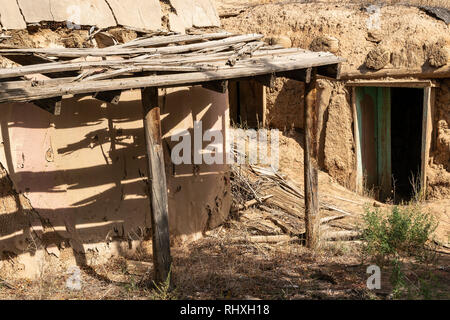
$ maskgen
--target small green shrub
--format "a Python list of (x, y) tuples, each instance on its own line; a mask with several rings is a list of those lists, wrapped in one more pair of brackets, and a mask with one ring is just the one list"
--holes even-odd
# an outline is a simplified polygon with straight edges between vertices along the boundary
[(367, 208), (364, 217), (363, 240), (362, 252), (364, 258), (372, 261), (381, 267), (388, 265), (391, 267), (390, 281), (393, 288), (392, 293), (392, 297), (396, 299), (406, 296), (414, 298), (419, 297), (429, 299), (433, 294), (433, 277), (420, 277), (416, 280), (410, 280), (404, 272), (404, 265), (403, 260), (407, 258), (412, 258), (417, 262), (428, 264), (434, 262), (436, 256), (433, 251), (428, 250), (427, 242), (432, 236), (437, 227), (437, 221), (432, 215), (422, 212), (419, 205), (410, 205), (403, 207), (394, 206), (390, 212), (384, 213), (378, 209), (372, 210)]
[(392, 296), (395, 298), (399, 298), (407, 291), (406, 278), (406, 277), (403, 271), (403, 266), (400, 260), (394, 259), (392, 262), (392, 271), (390, 277), (390, 281), (393, 287)]
[(176, 290), (173, 289), (171, 283), (171, 269), (170, 267), (169, 273), (165, 281), (159, 284), (158, 284), (153, 281), (153, 284), (155, 288), (152, 292), (151, 297), (152, 300), (177, 300), (177, 295)]
[(389, 214), (385, 215), (378, 209), (373, 210), (367, 209), (364, 218), (363, 242), (364, 242), (363, 250), (364, 256), (376, 261), (381, 265), (397, 257), (413, 257), (423, 261), (427, 256), (426, 244), (437, 227), (437, 223), (434, 217), (429, 214), (422, 212), (419, 206), (410, 206), (402, 207), (394, 206)]

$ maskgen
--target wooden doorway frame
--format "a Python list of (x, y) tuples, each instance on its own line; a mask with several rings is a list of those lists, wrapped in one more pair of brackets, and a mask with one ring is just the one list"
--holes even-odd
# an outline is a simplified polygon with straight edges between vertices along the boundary
[(233, 123), (247, 126), (253, 128), (262, 128), (266, 127), (266, 113), (267, 103), (266, 88), (271, 86), (264, 85), (258, 78), (253, 79), (249, 79), (229, 81), (229, 101), (231, 117)]
[(351, 96), (353, 115), (353, 126), (355, 143), (356, 163), (356, 190), (360, 195), (363, 191), (363, 170), (359, 124), (359, 119), (357, 110), (356, 87), (392, 87), (415, 88), (424, 89), (424, 94), (422, 124), (421, 161), (421, 172), (420, 183), (422, 187), (421, 193), (426, 194), (427, 188), (427, 170), (432, 141), (433, 121), (435, 106), (435, 88), (439, 86), (436, 82), (429, 80), (364, 80), (348, 81), (347, 86), (351, 87)]

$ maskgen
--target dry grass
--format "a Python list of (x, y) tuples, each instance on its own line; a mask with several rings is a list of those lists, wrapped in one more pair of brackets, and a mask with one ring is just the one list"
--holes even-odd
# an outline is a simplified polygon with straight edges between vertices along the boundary
[[(82, 299), (102, 300), (107, 299), (275, 299), (337, 298), (341, 299), (352, 298), (359, 299), (368, 297), (364, 287), (364, 271), (362, 267), (354, 273), (349, 273), (347, 268), (355, 268), (356, 260), (353, 265), (349, 265), (349, 259), (338, 255), (330, 258), (328, 254), (310, 252), (300, 245), (272, 245), (243, 243), (230, 245), (223, 239), (208, 238), (192, 245), (188, 248), (174, 250), (174, 267), (173, 274), (176, 290), (170, 293), (164, 290), (150, 289), (141, 286), (141, 281), (152, 275), (151, 269), (147, 275), (142, 273), (138, 274), (127, 268), (127, 261), (122, 258), (113, 259), (106, 265), (82, 270), (83, 287), (81, 291), (70, 291), (65, 286), (66, 275), (47, 274), (44, 278), (33, 281), (20, 281), (10, 282), (14, 289), (5, 287), (0, 290), (0, 299)], [(318, 272), (327, 274), (332, 281), (314, 278)], [(151, 261), (151, 256), (147, 256), (145, 261)]]
[[(82, 269), (82, 291), (70, 291), (65, 285), (68, 274), (55, 272), (46, 267), (40, 278), (33, 281), (12, 281), (5, 285), (0, 281), (0, 299), (88, 299), (92, 300), (119, 299), (127, 300), (132, 299), (311, 299), (370, 299), (387, 297), (390, 289), (388, 285), (376, 295), (366, 289), (366, 266), (360, 264), (358, 245), (351, 242), (338, 242), (325, 244), (318, 252), (313, 252), (296, 243), (262, 244), (247, 242), (234, 243), (229, 239), (248, 235), (252, 233), (240, 221), (232, 220), (225, 225), (211, 232), (203, 239), (186, 247), (173, 249), (173, 278), (176, 288), (171, 293), (163, 287), (157, 288), (148, 288), (142, 285), (152, 275), (152, 256), (146, 248), (149, 244), (145, 242), (138, 256), (133, 257), (133, 263), (123, 258), (113, 258), (108, 264)], [(448, 272), (444, 266), (435, 273), (440, 283), (447, 283), (443, 291), (449, 293)], [(142, 268), (134, 267), (140, 265), (138, 258), (142, 264)], [(387, 278), (384, 283), (389, 283)]]

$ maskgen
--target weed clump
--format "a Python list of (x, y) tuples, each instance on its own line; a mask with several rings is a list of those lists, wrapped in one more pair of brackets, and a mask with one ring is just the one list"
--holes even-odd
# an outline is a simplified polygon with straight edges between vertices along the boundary
[[(412, 298), (417, 297), (428, 298), (434, 295), (430, 291), (434, 277), (430, 274), (428, 267), (436, 261), (436, 253), (430, 249), (428, 244), (438, 224), (435, 218), (431, 215), (422, 211), (419, 205), (410, 205), (402, 207), (395, 206), (388, 212), (383, 212), (378, 209), (367, 209), (364, 216), (362, 255), (364, 260), (369, 260), (375, 263), (381, 268), (390, 269), (390, 275), (389, 279), (393, 287), (392, 298), (400, 298), (405, 297)], [(417, 268), (412, 276), (407, 276), (404, 270), (406, 260), (425, 267), (425, 271), (420, 275)]]
[(371, 210), (366, 209), (364, 217), (363, 243), (364, 241), (363, 252), (364, 256), (369, 258), (382, 265), (386, 262), (396, 258), (409, 257), (415, 258), (421, 262), (425, 262), (428, 258), (427, 251), (428, 253), (427, 243), (438, 226), (436, 220), (432, 215), (422, 212), (419, 206), (410, 206), (402, 207), (394, 206), (388, 215), (383, 214), (379, 209)]

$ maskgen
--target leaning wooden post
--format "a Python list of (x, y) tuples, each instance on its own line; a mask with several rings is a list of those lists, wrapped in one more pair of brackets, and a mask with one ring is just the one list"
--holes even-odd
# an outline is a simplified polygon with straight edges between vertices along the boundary
[(315, 249), (319, 243), (319, 212), (318, 189), (318, 170), (311, 162), (312, 149), (314, 145), (312, 141), (313, 131), (313, 119), (316, 97), (316, 69), (313, 68), (310, 81), (305, 81), (304, 110), (304, 126), (305, 130), (304, 141), (304, 179), (305, 201), (305, 214), (306, 236), (306, 245), (308, 248)]
[(151, 88), (141, 89), (144, 120), (144, 126), (146, 142), (146, 148), (148, 160), (149, 184), (149, 191), (152, 227), (154, 274), (155, 283), (161, 283), (167, 280), (169, 276), (172, 261), (170, 251), (169, 223), (168, 222), (168, 200), (164, 158), (161, 133), (160, 108), (158, 102), (158, 88)]

